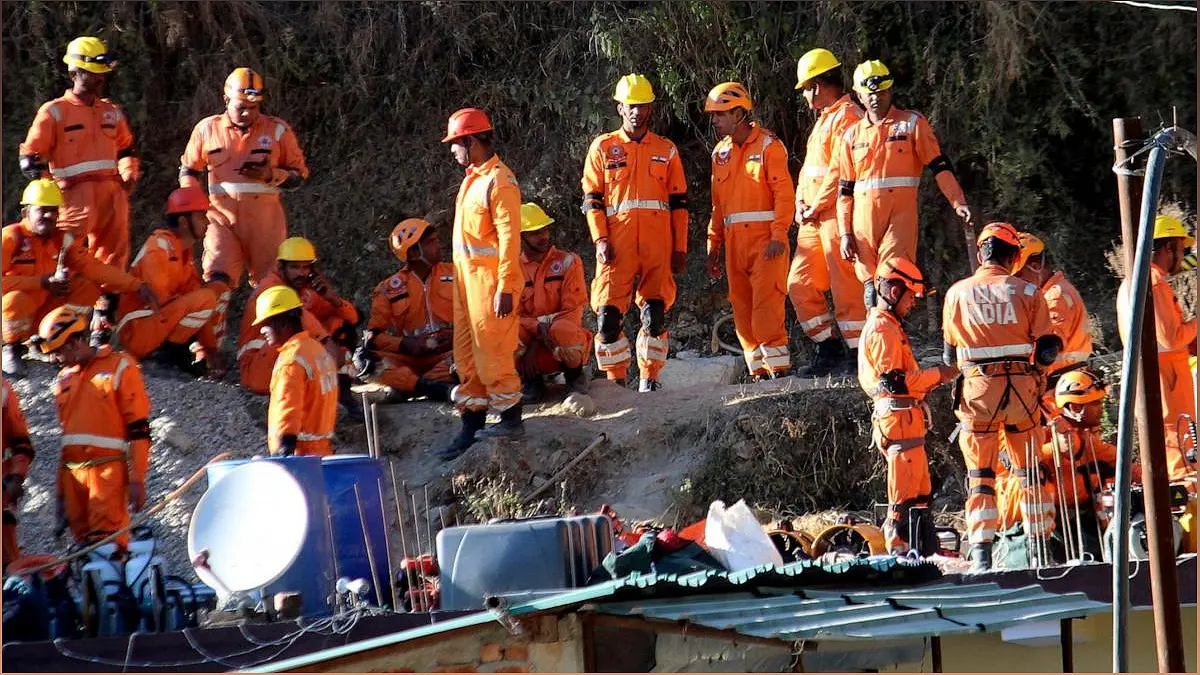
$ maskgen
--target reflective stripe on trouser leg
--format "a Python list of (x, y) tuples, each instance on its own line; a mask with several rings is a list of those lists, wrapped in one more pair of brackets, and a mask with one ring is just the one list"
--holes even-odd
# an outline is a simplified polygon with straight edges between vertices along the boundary
[(788, 346), (786, 344), (782, 346), (773, 346), (761, 345), (759, 349), (760, 357), (765, 368), (770, 372), (776, 374), (785, 372), (791, 367), (790, 355)]
[(865, 321), (853, 321), (849, 320), (845, 321), (839, 320), (837, 323), (838, 329), (849, 349), (857, 349), (861, 333), (865, 325)]
[(218, 349), (223, 346), (227, 328), (227, 317), (228, 307), (231, 297), (231, 291), (227, 290), (219, 294), (214, 310), (212, 321), (212, 333)]
[[(3, 342), (8, 343), (15, 343), (22, 342), (29, 338), (34, 332), (34, 321), (41, 318), (35, 315), (41, 302), (37, 294), (23, 291), (11, 291), (3, 295)], [(41, 295), (49, 295), (44, 291)]]
[(761, 350), (756, 346), (744, 351), (744, 356), (749, 373), (754, 376), (765, 374), (766, 369)]
[[(802, 319), (798, 321), (801, 328), (809, 338), (815, 342), (821, 342), (833, 337), (834, 316), (830, 312), (826, 312), (807, 320)], [(799, 318), (799, 309), (796, 310)]]
[(845, 322), (865, 322), (866, 312), (863, 302), (863, 284), (858, 279), (855, 273), (854, 263), (844, 260), (840, 254), (840, 231), (836, 216), (831, 209), (828, 217), (822, 219), (820, 229), (822, 247), (829, 273), (829, 282), (834, 311), (842, 335), (850, 349), (856, 349), (861, 331), (861, 324), (856, 331), (851, 327), (841, 326)]
[(667, 358), (669, 346), (668, 334), (665, 330), (659, 337), (653, 337), (644, 329), (640, 329), (636, 341), (636, 348), (640, 374), (643, 379), (656, 380)]
[(792, 304), (801, 327), (809, 338), (816, 342), (832, 338), (834, 317), (829, 311), (825, 295), (830, 285), (829, 272), (817, 228), (802, 224), (796, 234), (796, 249), (789, 267), (786, 281), (787, 295)]
[(594, 339), (594, 344), (598, 367), (611, 379), (624, 379), (627, 374), (629, 363), (631, 359), (630, 347), (627, 339), (623, 333), (619, 339), (611, 343), (604, 343), (598, 334)]
[(968, 492), (966, 501), (968, 541), (974, 545), (992, 543), (997, 529), (999, 516), (996, 497), (994, 468), (998, 451), (999, 438), (997, 432), (977, 432), (964, 428), (959, 435), (959, 440), (968, 472)]

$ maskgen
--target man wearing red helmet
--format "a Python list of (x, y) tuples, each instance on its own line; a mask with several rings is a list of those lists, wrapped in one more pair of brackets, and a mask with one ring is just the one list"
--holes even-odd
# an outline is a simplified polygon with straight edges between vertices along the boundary
[(153, 231), (135, 257), (131, 272), (153, 289), (161, 305), (161, 310), (156, 316), (135, 294), (126, 293), (119, 303), (120, 317), (114, 331), (123, 349), (140, 361), (156, 350), (170, 361), (213, 377), (220, 377), (226, 368), (219, 355), (215, 327), (224, 324), (224, 314), (216, 311), (217, 299), (229, 289), (223, 279), (203, 283), (193, 257), (194, 246), (203, 240), (208, 226), (209, 199), (201, 187), (192, 186), (174, 190), (169, 196), (166, 208), (166, 226)]
[(924, 446), (928, 423), (925, 396), (933, 389), (952, 380), (957, 370), (946, 364), (921, 369), (915, 358), (901, 321), (912, 311), (917, 299), (929, 293), (921, 272), (912, 262), (901, 258), (884, 262), (876, 271), (877, 294), (875, 307), (870, 309), (859, 343), (858, 374), (860, 385), (874, 401), (872, 420), (873, 443), (886, 457), (889, 513), (883, 529), (889, 551), (901, 555), (914, 547), (924, 556), (938, 552), (930, 508), (932, 491), (927, 457)]
[(399, 270), (378, 284), (372, 294), (370, 316), (363, 341), (353, 355), (357, 378), (389, 387), (389, 399), (396, 400), (421, 396), (440, 401), (450, 401), (450, 387), (458, 381), (452, 370), (455, 268), (452, 263), (442, 261), (441, 243), (436, 228), (424, 219), (410, 217), (400, 222), (393, 230), (389, 238), (390, 247), (400, 262)]
[(995, 476), (1002, 440), (1014, 474), (1022, 480), (1029, 534), (1032, 540), (1048, 534), (1053, 514), (1039, 507), (1048, 503), (1027, 469), (1036, 464), (1037, 442), (1035, 431), (1040, 419), (1041, 370), (1053, 364), (1062, 348), (1062, 339), (1054, 333), (1044, 296), (1036, 286), (1010, 274), (1021, 253), (1018, 231), (1009, 223), (991, 223), (984, 228), (978, 238), (980, 268), (971, 276), (956, 283), (949, 289), (943, 308), (944, 362), (961, 370), (955, 397), (955, 412), (960, 421), (957, 436), (968, 467), (967, 525), (973, 566), (975, 570), (990, 570), (992, 547), (998, 524)]
[[(450, 143), (453, 156), (466, 170), (456, 201), (453, 231), (453, 258), (456, 274), (454, 301), (454, 359), (462, 384), (454, 389), (453, 399), (461, 414), (462, 427), (449, 446), (438, 454), (446, 460), (459, 456), (474, 443), (477, 431), (482, 437), (513, 438), (523, 437), (520, 382), (514, 362), (518, 343), (517, 301), (525, 285), (520, 256), (520, 190), (515, 176), (493, 150), (493, 126), (484, 111), (475, 108), (459, 109), (450, 117), (444, 142)], [(483, 429), (489, 408), (500, 413), (500, 423), (488, 429)]]

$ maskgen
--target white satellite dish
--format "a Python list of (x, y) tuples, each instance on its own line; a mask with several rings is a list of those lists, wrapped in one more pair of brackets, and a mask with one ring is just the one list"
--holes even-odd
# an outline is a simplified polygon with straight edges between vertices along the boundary
[(195, 568), (201, 581), (214, 588), (224, 587), (235, 592), (259, 589), (279, 579), (297, 559), (305, 542), (308, 525), (307, 500), (299, 482), (285, 469), (274, 462), (252, 461), (233, 469), (207, 490), (193, 511), (188, 534), (189, 559), (194, 560), (201, 551), (208, 551), (208, 569)]

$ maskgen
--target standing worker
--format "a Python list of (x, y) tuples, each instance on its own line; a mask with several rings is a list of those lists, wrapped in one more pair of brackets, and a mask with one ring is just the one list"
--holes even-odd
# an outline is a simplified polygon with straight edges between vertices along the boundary
[[(146, 501), (145, 480), (148, 472), (151, 440), (148, 419), (150, 406), (139, 365), (131, 356), (107, 346), (94, 347), (89, 344), (85, 315), (68, 307), (56, 308), (43, 319), (34, 342), (61, 370), (53, 387), (62, 431), (62, 465), (58, 472), (57, 499), (60, 525), (68, 525), (77, 544), (87, 543), (107, 537), (130, 524), (130, 511), (141, 511)], [(119, 549), (126, 549), (129, 537), (126, 531), (115, 540)]]
[(599, 136), (590, 145), (584, 165), (582, 184), (584, 194), (583, 209), (596, 250), (597, 270), (592, 286), (592, 307), (598, 318), (595, 350), (598, 366), (611, 381), (624, 385), (630, 360), (629, 346), (621, 325), (632, 296), (641, 310), (641, 323), (636, 342), (640, 392), (659, 390), (658, 376), (667, 358), (669, 342), (665, 316), (677, 297), (674, 276), (686, 270), (688, 215), (687, 185), (676, 144), (648, 130), (656, 99), (650, 82), (640, 74), (628, 74), (619, 79), (614, 96), (622, 128)]
[(943, 308), (944, 362), (961, 370), (955, 396), (955, 415), (960, 419), (957, 436), (968, 470), (967, 523), (973, 570), (990, 570), (992, 546), (998, 523), (995, 481), (1001, 441), (1007, 449), (1013, 473), (1022, 482), (1031, 539), (1049, 533), (1048, 513), (1032, 506), (1049, 504), (1028, 470), (1035, 467), (1038, 441), (1034, 432), (1040, 421), (1041, 370), (1055, 362), (1063, 342), (1053, 331), (1045, 299), (1036, 286), (1009, 274), (1021, 254), (1017, 230), (1009, 223), (989, 223), (978, 236), (978, 271), (950, 287)]
[(422, 396), (445, 402), (450, 400), (451, 386), (459, 382), (453, 371), (453, 299), (455, 280), (455, 269), (452, 263), (442, 261), (441, 242), (436, 229), (424, 219), (408, 218), (400, 222), (390, 234), (389, 245), (400, 262), (400, 269), (374, 287), (366, 334), (354, 357), (357, 378), (389, 387), (387, 400), (398, 400)]
[(537, 402), (545, 393), (545, 376), (562, 372), (569, 391), (587, 394), (589, 381), (585, 368), (589, 359), (588, 345), (592, 338), (582, 324), (582, 315), (588, 299), (588, 292), (581, 258), (575, 253), (559, 250), (551, 244), (548, 226), (554, 222), (535, 202), (521, 205), (522, 268), (526, 283), (519, 304), (519, 334), (518, 363), (523, 382), (522, 400), (527, 403)]
[[(454, 359), (462, 384), (454, 389), (453, 399), (461, 414), (462, 427), (456, 436), (438, 455), (443, 460), (453, 459), (467, 450), (475, 441), (477, 431), (483, 437), (514, 438), (524, 437), (519, 379), (514, 362), (518, 342), (517, 301), (525, 285), (520, 260), (520, 192), (516, 177), (493, 150), (493, 127), (485, 111), (467, 107), (451, 114), (443, 142), (450, 143), (454, 159), (467, 170), (456, 199), (452, 247), (455, 270), (454, 319)], [(489, 407), (500, 414), (500, 423), (488, 429), (483, 429)]]
[(332, 442), (337, 413), (337, 367), (324, 347), (304, 330), (300, 297), (290, 286), (278, 285), (266, 289), (256, 298), (254, 324), (278, 355), (271, 376), (268, 412), (268, 448), (271, 455), (281, 456), (302, 455), (328, 456), (334, 453)]
[[(797, 68), (797, 86), (808, 105), (818, 116), (808, 138), (804, 162), (797, 180), (795, 220), (797, 224), (796, 246), (788, 276), (788, 292), (801, 327), (817, 345), (809, 375), (828, 374), (844, 355), (843, 344), (853, 354), (857, 350), (867, 311), (862, 302), (861, 286), (852, 263), (841, 256), (836, 206), (838, 182), (835, 149), (847, 129), (859, 121), (864, 114), (844, 89), (840, 61), (826, 49), (812, 49), (800, 58)], [(832, 291), (834, 313), (829, 313), (825, 291)], [(839, 337), (834, 334), (835, 317)]]
[(18, 520), (15, 512), (24, 492), (24, 485), (28, 471), (34, 457), (34, 451), (25, 419), (20, 408), (19, 400), (8, 381), (4, 379), (2, 393), (2, 427), (0, 433), (3, 438), (3, 524), (2, 531), (3, 567), (5, 571), (10, 563), (21, 556), (17, 531)]
[(137, 292), (141, 301), (155, 311), (158, 302), (149, 286), (119, 268), (99, 262), (84, 247), (74, 234), (56, 227), (64, 200), (58, 185), (50, 179), (36, 179), (27, 186), (22, 195), (22, 221), (3, 228), (3, 255), (1, 264), (3, 284), (3, 374), (13, 378), (24, 377), (25, 369), (22, 359), (26, 349), (24, 342), (34, 333), (36, 325), (52, 310), (62, 305), (85, 315), (103, 290), (112, 293)]
[(201, 187), (193, 186), (174, 190), (169, 196), (166, 207), (166, 226), (153, 231), (135, 257), (131, 272), (150, 286), (163, 304), (157, 316), (138, 299), (127, 294), (119, 303), (120, 315), (115, 332), (123, 349), (140, 361), (156, 350), (178, 365), (217, 379), (225, 373), (225, 366), (219, 354), (215, 326), (224, 326), (224, 316), (216, 313), (218, 298), (229, 289), (220, 279), (204, 285), (193, 258), (194, 245), (203, 241), (208, 224), (209, 199)]
[(743, 84), (728, 82), (715, 86), (709, 93), (704, 105), (721, 140), (712, 152), (712, 211), (707, 238), (707, 272), (713, 280), (721, 278), (720, 253), (725, 246), (725, 265), (729, 278), (729, 297), (733, 310), (735, 328), (750, 374), (759, 380), (783, 376), (790, 368), (789, 337), (784, 324), (788, 267), (788, 231), (795, 215), (794, 189), (787, 165), (787, 152), (781, 140), (749, 119), (754, 104)]
[(933, 173), (939, 188), (963, 221), (970, 223), (971, 213), (948, 158), (943, 154), (928, 121), (918, 112), (893, 106), (893, 79), (887, 67), (877, 59), (859, 64), (854, 73), (853, 86), (866, 107), (866, 116), (847, 130), (838, 148), (837, 163), (839, 190), (837, 214), (841, 237), (840, 251), (844, 258), (855, 262), (857, 276), (864, 284), (865, 304), (872, 307), (872, 278), (878, 262), (894, 258), (916, 260), (919, 227), (917, 201), (921, 175), (926, 166)]
[[(225, 113), (208, 117), (196, 124), (180, 161), (179, 187), (199, 186), (203, 171), (208, 170), (208, 188), (211, 199), (209, 214), (210, 224), (204, 241), (203, 272), (205, 282), (224, 281), (232, 291), (240, 287), (243, 269), (247, 267), (251, 286), (257, 285), (270, 271), (274, 254), (287, 235), (286, 217), (280, 197), (281, 190), (295, 189), (309, 178), (309, 170), (295, 134), (289, 125), (280, 118), (261, 113), (260, 106), (265, 97), (263, 76), (249, 68), (239, 67), (228, 76), (224, 84)], [(219, 298), (217, 312), (224, 317), (231, 293), (227, 292)], [(218, 340), (223, 338), (225, 327), (218, 325)]]
[(903, 556), (911, 547), (924, 555), (936, 554), (938, 546), (930, 509), (932, 494), (925, 440), (929, 422), (925, 396), (933, 389), (952, 380), (957, 371), (945, 364), (927, 368), (918, 366), (902, 323), (915, 306), (916, 300), (930, 293), (919, 269), (911, 261), (900, 259), (886, 262), (877, 269), (877, 303), (868, 313), (858, 357), (859, 384), (874, 401), (872, 423), (874, 444), (886, 457), (889, 512), (883, 529), (889, 552)]
[[(1194, 355), (1197, 336), (1196, 318), (1184, 322), (1180, 304), (1168, 281), (1168, 277), (1181, 271), (1184, 258), (1195, 241), (1181, 221), (1173, 216), (1161, 214), (1156, 217), (1154, 225), (1154, 244), (1150, 274), (1150, 295), (1153, 299), (1163, 419), (1166, 444), (1166, 459), (1168, 476), (1171, 481), (1183, 480), (1194, 473), (1183, 453), (1183, 444), (1178, 432), (1181, 416), (1187, 415), (1195, 419), (1194, 386), (1188, 362), (1189, 355)], [(1131, 313), (1130, 278), (1128, 274), (1122, 281), (1118, 291), (1117, 302), (1118, 325), (1122, 344), (1127, 344), (1126, 327)]]
[(64, 202), (59, 225), (81, 241), (86, 237), (87, 247), (101, 262), (122, 268), (127, 266), (130, 253), (129, 198), (140, 175), (140, 166), (128, 120), (122, 109), (103, 95), (108, 75), (117, 65), (103, 41), (95, 37), (86, 36), (70, 41), (63, 59), (67, 66), (73, 86), (60, 97), (41, 106), (19, 150), (21, 172), (31, 180), (43, 177), (47, 171), (62, 189)]

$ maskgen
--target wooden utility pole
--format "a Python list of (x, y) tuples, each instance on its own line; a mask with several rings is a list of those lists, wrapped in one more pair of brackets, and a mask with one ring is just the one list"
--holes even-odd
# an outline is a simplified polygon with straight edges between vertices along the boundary
[[(1142, 471), (1152, 597), (1159, 672), (1183, 672), (1185, 666), (1171, 515), (1169, 507), (1169, 494), (1155, 324), (1155, 309), (1152, 297), (1147, 298), (1143, 315), (1136, 382), (1124, 382), (1121, 386), (1136, 386), (1136, 421)], [(1132, 291), (1144, 177), (1119, 172), (1117, 178), (1126, 279)], [(1143, 140), (1142, 120), (1136, 117), (1113, 119), (1113, 132), (1116, 161), (1121, 164), (1130, 154), (1125, 142)], [(1127, 533), (1117, 532), (1115, 536), (1122, 537)]]

